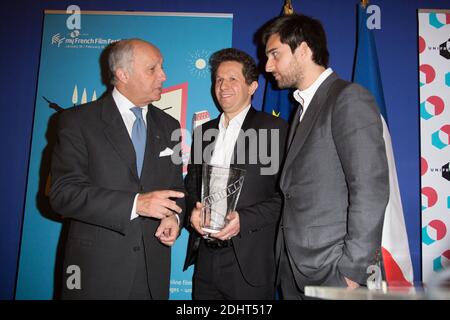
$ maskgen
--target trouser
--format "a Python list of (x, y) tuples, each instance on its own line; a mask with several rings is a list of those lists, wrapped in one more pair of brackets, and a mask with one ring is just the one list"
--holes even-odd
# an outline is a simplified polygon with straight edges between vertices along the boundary
[(137, 257), (136, 269), (135, 272), (132, 286), (131, 291), (129, 297), (130, 300), (152, 300), (148, 283), (147, 267), (146, 263), (145, 254), (145, 249), (144, 244), (142, 239), (140, 246), (134, 246), (133, 250)]
[(217, 248), (211, 248), (206, 246), (204, 240), (202, 240), (199, 247), (199, 252), (196, 263), (195, 268), (193, 286), (193, 299), (198, 300), (269, 300), (274, 299), (274, 283), (269, 283), (264, 286), (251, 286), (245, 279), (240, 269), (234, 250), (232, 246)]

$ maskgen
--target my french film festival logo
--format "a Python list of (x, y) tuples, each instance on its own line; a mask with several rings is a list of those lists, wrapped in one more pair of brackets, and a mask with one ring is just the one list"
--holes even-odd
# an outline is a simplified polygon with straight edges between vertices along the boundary
[(51, 36), (51, 44), (58, 47), (71, 48), (102, 49), (108, 45), (115, 42), (119, 41), (121, 39), (116, 39), (97, 37), (89, 37), (89, 34), (85, 34), (81, 33), (81, 10), (79, 6), (75, 5), (71, 5), (66, 9), (66, 13), (69, 15), (66, 20), (66, 27), (69, 32), (61, 33), (57, 33)]

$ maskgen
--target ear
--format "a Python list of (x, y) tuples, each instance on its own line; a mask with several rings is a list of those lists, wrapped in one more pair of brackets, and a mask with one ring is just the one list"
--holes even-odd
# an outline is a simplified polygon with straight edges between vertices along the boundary
[(312, 52), (308, 45), (304, 40), (295, 50), (294, 53), (294, 55), (298, 58), (312, 57)]
[(249, 94), (252, 95), (254, 94), (258, 87), (258, 82), (256, 81), (254, 81), (250, 84), (249, 89)]
[(129, 79), (129, 73), (127, 69), (125, 68), (117, 68), (115, 72), (115, 78), (119, 81), (125, 83), (127, 83)]

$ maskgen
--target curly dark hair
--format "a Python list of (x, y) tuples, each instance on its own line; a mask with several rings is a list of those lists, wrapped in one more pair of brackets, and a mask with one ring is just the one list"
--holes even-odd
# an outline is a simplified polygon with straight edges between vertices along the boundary
[(279, 34), (281, 43), (290, 45), (292, 53), (304, 41), (311, 49), (313, 53), (313, 59), (315, 63), (326, 68), (328, 66), (329, 58), (329, 53), (327, 47), (326, 35), (323, 27), (320, 21), (304, 15), (294, 14), (279, 17), (267, 23), (262, 33), (262, 42), (265, 46), (269, 38), (274, 34)]
[(247, 84), (249, 85), (253, 82), (258, 80), (259, 72), (255, 60), (251, 56), (244, 52), (240, 50), (233, 48), (226, 48), (216, 52), (210, 57), (209, 62), (211, 73), (212, 78), (213, 82), (215, 81), (217, 70), (219, 66), (222, 62), (231, 61), (235, 61), (242, 64), (243, 68), (243, 74), (245, 78)]

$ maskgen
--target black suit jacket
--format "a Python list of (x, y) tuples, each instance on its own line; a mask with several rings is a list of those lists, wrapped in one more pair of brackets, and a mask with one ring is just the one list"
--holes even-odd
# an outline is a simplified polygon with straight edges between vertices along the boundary
[[(255, 128), (256, 134), (262, 129), (278, 129), (279, 135), (276, 140), (272, 140), (270, 134), (267, 143), (258, 138), (250, 138), (245, 140), (245, 144), (240, 146), (235, 145), (234, 154), (235, 162), (231, 166), (246, 170), (244, 182), (237, 205), (236, 210), (239, 214), (240, 222), (240, 233), (232, 239), (235, 254), (244, 278), (252, 285), (256, 286), (265, 285), (274, 281), (275, 271), (274, 251), (276, 231), (281, 209), (281, 196), (278, 190), (278, 170), (282, 163), (288, 127), (286, 122), (263, 112), (259, 112), (254, 109), (250, 108), (241, 128), (246, 133)], [(187, 212), (191, 213), (197, 201), (201, 202), (201, 185), (202, 163), (208, 163), (210, 159), (199, 159), (194, 156), (195, 149), (200, 147), (203, 152), (207, 147), (213, 150), (214, 141), (217, 136), (213, 137), (212, 141), (204, 141), (199, 133), (211, 129), (218, 129), (220, 117), (206, 123), (197, 129), (194, 135), (191, 151), (191, 157), (187, 175), (185, 179), (185, 186), (188, 193), (187, 202)], [(271, 155), (278, 158), (279, 162), (274, 173), (269, 175), (261, 175), (261, 169), (269, 166), (263, 164), (259, 156), (255, 165), (249, 162), (250, 156), (256, 157), (259, 147), (259, 143), (264, 143), (267, 150), (271, 150), (272, 144), (277, 144), (276, 154)], [(197, 233), (188, 227), (190, 234), (187, 256), (184, 269), (195, 262), (200, 238)], [(245, 163), (239, 164), (236, 159), (245, 152)], [(186, 219), (186, 224), (189, 225), (189, 219)]]
[[(170, 156), (159, 157), (160, 152), (167, 147), (174, 149), (178, 141), (171, 141), (170, 136), (173, 130), (179, 129), (179, 123), (174, 119), (156, 107), (149, 105), (146, 119), (148, 132), (145, 156), (141, 177), (137, 175), (135, 152), (130, 138), (118, 109), (110, 93), (100, 100), (64, 111), (59, 118), (57, 141), (52, 160), (52, 184), (50, 196), (51, 204), (56, 211), (70, 220), (70, 225), (64, 260), (62, 298), (89, 299), (128, 299), (137, 261), (135, 250), (145, 250), (148, 277), (151, 294), (154, 299), (167, 299), (169, 292), (170, 262), (170, 248), (160, 243), (154, 235), (161, 220), (139, 217), (130, 222), (130, 217), (135, 194), (164, 189), (183, 189), (182, 166), (173, 164)], [(66, 280), (69, 275), (65, 272), (70, 265), (79, 266), (81, 271), (81, 290), (68, 290)], [(176, 202), (184, 209), (184, 198)]]

